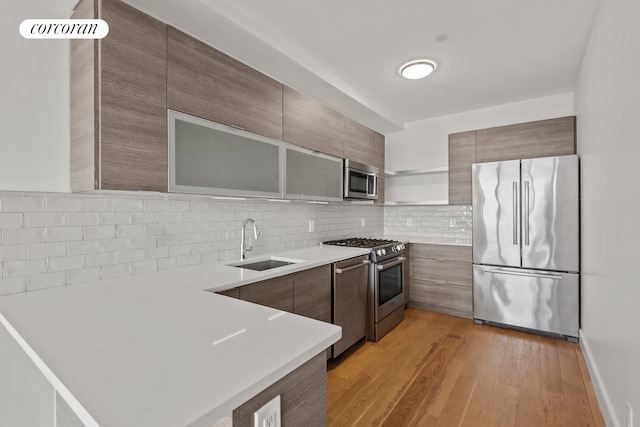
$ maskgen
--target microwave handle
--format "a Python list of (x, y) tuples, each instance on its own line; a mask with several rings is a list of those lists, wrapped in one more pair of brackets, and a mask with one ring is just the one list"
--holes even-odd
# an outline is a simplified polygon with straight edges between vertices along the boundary
[(374, 183), (374, 187), (373, 196), (377, 196), (378, 194), (378, 178), (377, 174), (369, 174), (373, 177)]

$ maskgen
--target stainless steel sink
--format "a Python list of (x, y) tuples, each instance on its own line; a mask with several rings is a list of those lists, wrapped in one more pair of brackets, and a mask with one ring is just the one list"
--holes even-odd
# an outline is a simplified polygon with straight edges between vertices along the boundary
[(237, 263), (227, 264), (227, 265), (235, 267), (257, 271), (262, 271), (294, 264), (304, 262), (304, 260), (293, 259), (276, 257), (270, 257), (265, 259), (249, 260)]

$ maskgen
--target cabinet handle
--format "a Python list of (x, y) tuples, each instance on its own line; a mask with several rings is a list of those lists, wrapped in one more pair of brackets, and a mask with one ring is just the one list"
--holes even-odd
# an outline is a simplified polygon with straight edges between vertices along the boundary
[(365, 260), (360, 264), (353, 265), (345, 268), (336, 268), (335, 271), (337, 274), (341, 274), (348, 271), (363, 267), (372, 263), (373, 262), (369, 260)]

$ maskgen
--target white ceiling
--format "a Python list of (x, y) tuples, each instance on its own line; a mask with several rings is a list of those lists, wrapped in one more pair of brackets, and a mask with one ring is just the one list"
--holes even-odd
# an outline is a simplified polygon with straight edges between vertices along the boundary
[[(401, 129), (405, 122), (572, 91), (600, 0), (401, 0), (394, 2), (384, 0), (125, 0), (131, 4), (193, 35), (285, 84), (319, 98), (328, 105), (383, 133)], [(435, 60), (439, 66), (432, 75), (422, 80), (412, 81), (401, 78), (396, 70), (409, 60), (425, 57)]]

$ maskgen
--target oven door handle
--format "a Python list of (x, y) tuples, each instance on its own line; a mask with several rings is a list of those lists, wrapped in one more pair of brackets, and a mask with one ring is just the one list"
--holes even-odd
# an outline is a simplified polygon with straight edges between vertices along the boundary
[(368, 260), (363, 260), (361, 264), (358, 264), (354, 265), (344, 268), (336, 268), (335, 272), (338, 274), (359, 268), (368, 265), (372, 263), (372, 261)]
[(403, 263), (406, 259), (406, 257), (398, 257), (395, 261), (388, 263), (383, 264), (379, 264), (375, 267), (380, 271), (389, 268), (390, 268)]

